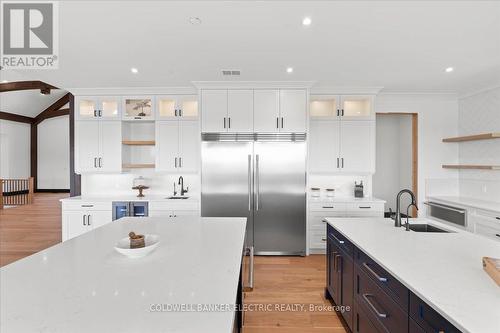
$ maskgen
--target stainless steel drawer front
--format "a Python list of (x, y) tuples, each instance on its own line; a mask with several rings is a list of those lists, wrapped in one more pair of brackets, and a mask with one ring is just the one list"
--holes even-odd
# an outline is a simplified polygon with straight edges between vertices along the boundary
[(441, 220), (457, 225), (464, 227), (468, 226), (467, 225), (467, 210), (459, 208), (439, 203), (429, 201), (424, 203), (429, 206), (428, 215)]

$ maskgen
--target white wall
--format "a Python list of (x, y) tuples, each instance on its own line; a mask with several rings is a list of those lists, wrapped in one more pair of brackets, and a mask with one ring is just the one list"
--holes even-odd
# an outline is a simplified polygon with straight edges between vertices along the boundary
[(425, 214), (425, 206), (422, 204), (425, 200), (425, 187), (426, 179), (435, 178), (443, 178), (458, 179), (458, 171), (443, 169), (441, 164), (453, 164), (458, 162), (458, 147), (455, 145), (446, 144), (442, 142), (442, 138), (456, 136), (458, 132), (458, 100), (456, 95), (452, 94), (411, 94), (383, 93), (378, 95), (375, 101), (375, 108), (376, 112), (387, 112), (418, 113), (418, 200), (420, 209), (419, 214)]
[(30, 175), (30, 124), (8, 121), (4, 120), (0, 120), (0, 178), (28, 178)]
[(38, 189), (70, 189), (69, 178), (69, 116), (58, 117), (47, 119), (40, 123), (37, 128), (38, 138), (38, 168), (37, 181)]
[[(471, 135), (492, 132), (500, 132), (500, 87), (485, 91), (463, 98), (459, 100), (459, 135)], [(459, 183), (460, 191), (460, 195), (484, 200), (500, 202), (500, 171), (482, 170), (460, 170)], [(500, 139), (488, 140), (465, 142), (458, 144), (454, 144), (459, 147), (459, 159), (461, 164), (473, 164), (500, 165)]]
[[(387, 212), (390, 207), (394, 212), (396, 208), (396, 194), (403, 188), (412, 188), (412, 117), (407, 115), (378, 115), (376, 119), (376, 172), (373, 177), (373, 196), (387, 201), (385, 208)], [(405, 201), (406, 207), (409, 203), (409, 199), (405, 197)]]

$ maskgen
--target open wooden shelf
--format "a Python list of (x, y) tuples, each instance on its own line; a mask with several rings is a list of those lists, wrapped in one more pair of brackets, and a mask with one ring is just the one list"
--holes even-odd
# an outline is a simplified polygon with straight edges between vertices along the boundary
[(446, 169), (472, 169), (491, 170), (500, 170), (500, 165), (443, 165), (442, 167)]
[(141, 140), (124, 140), (123, 139), (122, 144), (127, 145), (155, 145), (155, 141), (153, 140), (139, 141)]
[(155, 164), (124, 164), (123, 163), (122, 168), (128, 169), (145, 168), (155, 168)]
[(495, 132), (497, 133), (487, 133), (475, 135), (446, 138), (441, 141), (445, 142), (460, 142), (469, 141), (484, 140), (500, 138), (500, 132)]

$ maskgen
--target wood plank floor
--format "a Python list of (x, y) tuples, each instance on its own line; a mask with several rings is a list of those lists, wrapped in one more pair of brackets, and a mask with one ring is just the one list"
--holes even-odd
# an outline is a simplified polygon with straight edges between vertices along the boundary
[[(309, 306), (313, 304), (318, 306), (331, 304), (324, 298), (325, 274), (326, 264), (324, 255), (312, 255), (308, 257), (255, 257), (254, 291), (245, 294), (245, 303), (255, 305), (270, 305), (273, 309), (277, 305), (285, 306), (298, 304), (304, 306), (304, 311), (249, 311), (245, 313), (244, 326), (244, 333), (342, 333), (347, 332), (336, 313), (321, 311), (317, 309), (310, 311)], [(69, 196), (64, 194), (36, 193), (34, 204), (0, 210), (0, 267), (30, 255), (60, 242), (61, 238), (61, 208), (59, 199)]]
[[(322, 305), (329, 306), (330, 302), (324, 298), (324, 291), (326, 275), (326, 260), (324, 255), (311, 255), (307, 257), (255, 257), (254, 290), (245, 294), (245, 303), (254, 305), (263, 304), (271, 304), (273, 309), (276, 305), (291, 305), (296, 304), (304, 306), (304, 311), (267, 311), (268, 309), (261, 311), (250, 311), (245, 313), (244, 324), (244, 333), (341, 333), (348, 332), (343, 323), (335, 312), (319, 311)], [(318, 306), (314, 310), (310, 311), (311, 304)]]
[(24, 205), (0, 210), (0, 267), (40, 251), (61, 242), (61, 207), (59, 199), (70, 196), (65, 193), (35, 193), (34, 198), (34, 203), (29, 205)]

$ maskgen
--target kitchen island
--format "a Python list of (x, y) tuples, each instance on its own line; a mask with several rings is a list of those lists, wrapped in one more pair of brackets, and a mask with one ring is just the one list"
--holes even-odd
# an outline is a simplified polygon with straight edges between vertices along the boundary
[[(235, 325), (235, 308), (239, 294), (240, 273), (246, 222), (246, 218), (215, 218), (181, 217), (173, 222), (160, 218), (124, 218), (0, 268), (0, 332), (164, 332), (232, 332)], [(131, 230), (139, 234), (157, 234), (161, 238), (158, 247), (146, 257), (133, 259), (124, 256), (113, 250), (117, 241), (127, 236)]]
[(409, 224), (429, 224), (451, 232), (446, 233), (406, 231), (404, 227), (395, 228), (393, 220), (380, 218), (361, 218), (355, 219), (327, 218), (328, 238), (327, 293), (335, 302), (350, 305), (355, 311), (343, 315), (355, 332), (408, 332), (412, 333), (443, 332), (500, 333), (500, 289), (482, 268), (482, 256), (500, 258), (500, 243), (429, 219), (411, 219)]

